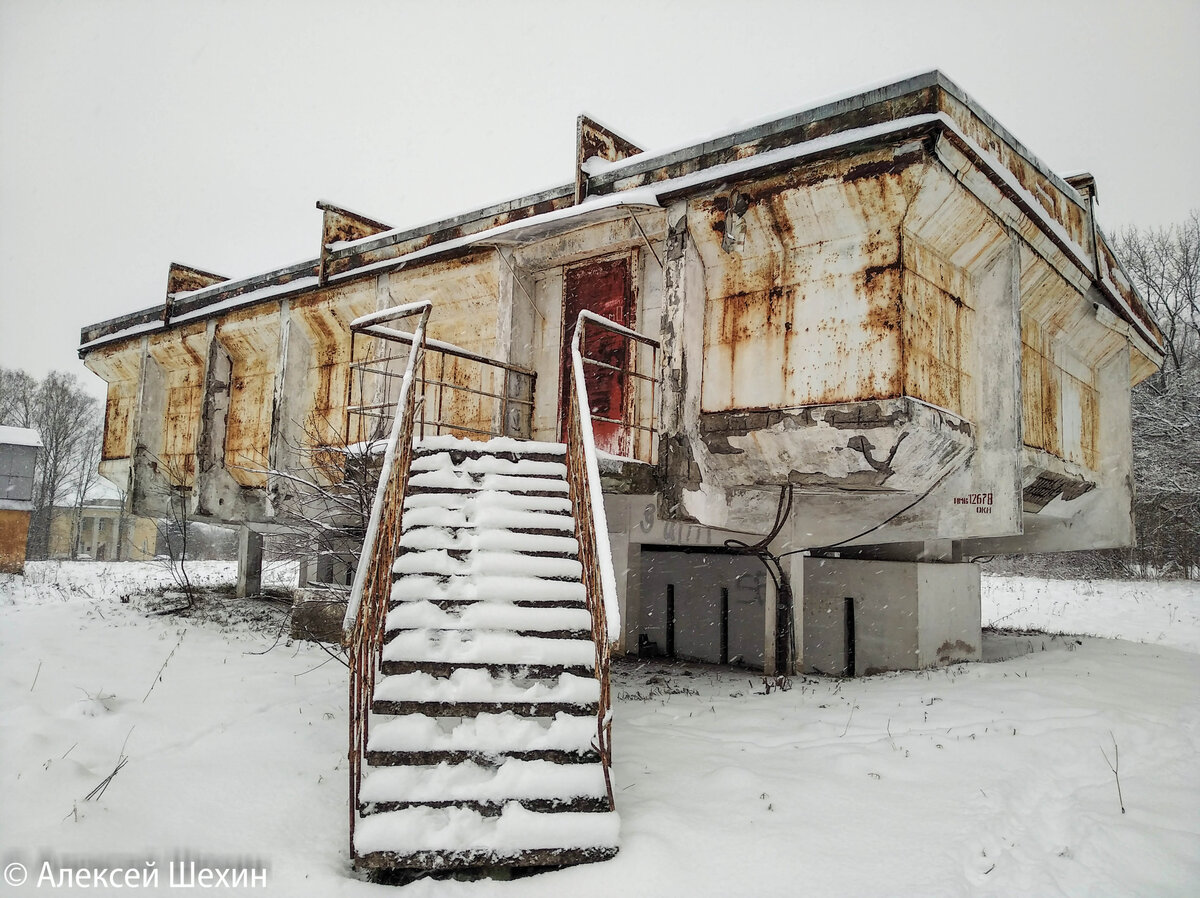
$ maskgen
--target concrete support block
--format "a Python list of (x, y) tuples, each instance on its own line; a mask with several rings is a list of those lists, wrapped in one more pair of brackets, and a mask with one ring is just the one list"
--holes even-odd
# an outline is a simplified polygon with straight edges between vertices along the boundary
[(832, 558), (805, 558), (801, 580), (804, 593), (803, 612), (803, 670), (835, 675), (867, 675), (884, 671), (924, 668), (981, 659), (980, 590), (979, 566), (973, 564), (894, 562)]
[(238, 574), (236, 594), (239, 598), (260, 594), (262, 590), (263, 535), (244, 524), (239, 528), (238, 551)]

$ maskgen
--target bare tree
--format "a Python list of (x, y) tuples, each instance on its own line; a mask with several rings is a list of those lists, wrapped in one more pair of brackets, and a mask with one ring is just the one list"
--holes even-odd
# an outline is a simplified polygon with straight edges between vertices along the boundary
[(1140, 566), (1168, 573), (1195, 575), (1200, 567), (1200, 212), (1194, 210), (1183, 223), (1156, 229), (1129, 228), (1117, 234), (1117, 249), (1130, 275), (1163, 332), (1166, 357), (1162, 369), (1135, 390), (1132, 399), (1134, 466), (1139, 548), (1132, 556)]
[[(378, 473), (380, 442), (347, 444), (339, 429), (311, 416), (303, 425), (300, 443), (290, 447), (294, 462), (286, 468), (267, 470), (275, 485), (279, 531), (272, 541), (279, 556), (304, 561), (319, 559), (328, 566), (336, 566), (351, 576), (357, 564), (363, 536), (373, 501)], [(326, 583), (336, 588), (338, 583)]]
[(11, 426), (29, 428), (34, 427), (34, 399), (39, 383), (24, 370), (0, 368), (0, 423)]
[[(72, 559), (77, 557), (82, 536), (83, 509), (87, 498), (99, 481), (99, 465), (103, 428), (98, 423), (87, 429), (79, 449), (80, 463), (73, 484), (74, 493), (72, 519), (72, 532), (73, 536), (70, 552)], [(122, 535), (119, 526), (113, 542), (115, 560), (120, 560), (120, 544)]]
[(39, 382), (24, 371), (0, 369), (0, 423), (37, 429), (44, 447), (38, 454), (27, 556), (41, 559), (48, 554), (51, 515), (54, 507), (65, 502), (71, 494), (71, 488), (94, 462), (90, 441), (99, 425), (97, 403), (82, 387), (75, 375), (54, 370)]

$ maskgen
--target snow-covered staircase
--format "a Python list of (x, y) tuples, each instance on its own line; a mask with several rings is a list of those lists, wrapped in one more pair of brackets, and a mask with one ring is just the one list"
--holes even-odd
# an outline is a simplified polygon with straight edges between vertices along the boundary
[(369, 868), (403, 870), (549, 866), (602, 860), (616, 855), (618, 827), (605, 766), (597, 749), (600, 684), (595, 675), (597, 653), (584, 590), (562, 445), (499, 439), (484, 443), (438, 437), (416, 443), (405, 493), (402, 527), (374, 694), (353, 839), (356, 865)]

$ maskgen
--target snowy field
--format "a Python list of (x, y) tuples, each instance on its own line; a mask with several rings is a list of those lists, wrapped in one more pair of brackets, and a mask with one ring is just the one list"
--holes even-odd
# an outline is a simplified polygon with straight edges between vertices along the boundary
[[(38, 878), (44, 869), (158, 869), (158, 894), (184, 894), (168, 883), (169, 864), (187, 859), (213, 870), (242, 865), (265, 871), (266, 887), (244, 892), (288, 896), (388, 895), (547, 896), (802, 894), (814, 896), (1196, 895), (1200, 885), (1200, 585), (1175, 583), (1062, 582), (985, 577), (983, 619), (997, 626), (1090, 636), (1002, 633), (985, 640), (988, 657), (1010, 660), (851, 680), (796, 678), (788, 690), (766, 689), (760, 676), (725, 669), (626, 663), (615, 668), (615, 778), (622, 821), (621, 852), (614, 861), (506, 882), (420, 881), (397, 891), (351, 878), (346, 853), (345, 670), (317, 647), (278, 637), (282, 611), (213, 598), (201, 618), (151, 613), (176, 601), (150, 592), (170, 578), (154, 564), (31, 564), (26, 578), (0, 577), (0, 859), (9, 878), (2, 895), (108, 894), (104, 887), (55, 888)], [(205, 583), (232, 580), (230, 565), (196, 564)]]

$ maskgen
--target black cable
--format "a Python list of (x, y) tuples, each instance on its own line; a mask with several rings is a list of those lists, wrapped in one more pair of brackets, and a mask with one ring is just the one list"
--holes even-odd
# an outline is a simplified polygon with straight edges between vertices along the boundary
[[(777, 641), (782, 633), (786, 653), (782, 665), (788, 671), (796, 657), (795, 630), (793, 618), (793, 596), (789, 579), (780, 560), (781, 556), (777, 556), (769, 550), (768, 546), (779, 534), (791, 513), (794, 497), (793, 484), (782, 485), (776, 512), (775, 522), (769, 533), (753, 544), (734, 538), (725, 540), (723, 544), (725, 548), (735, 553), (755, 556), (764, 566), (772, 579), (777, 596), (775, 629)], [(776, 653), (776, 663), (779, 667), (780, 654), (777, 642)]]
[(779, 558), (806, 552), (819, 552), (833, 549), (859, 539), (887, 525), (925, 499), (955, 471), (960, 470), (962, 465), (948, 470), (917, 498), (882, 521), (859, 533), (827, 545), (794, 549), (780, 554)]
[[(769, 550), (769, 545), (779, 534), (790, 515), (794, 502), (794, 486), (789, 483), (782, 486), (776, 512), (775, 522), (769, 533), (753, 544), (734, 538), (725, 540), (723, 546), (734, 553), (755, 556), (764, 566), (772, 579), (777, 594), (776, 628), (777, 640), (782, 631), (787, 651), (783, 666), (788, 670), (797, 656), (793, 615), (793, 595), (789, 578), (781, 560), (795, 554), (826, 551), (859, 539), (887, 525), (925, 499), (959, 467), (949, 469), (917, 498), (882, 521), (859, 533), (827, 545), (794, 549), (777, 555)], [(777, 646), (776, 659), (778, 667), (779, 655)]]

